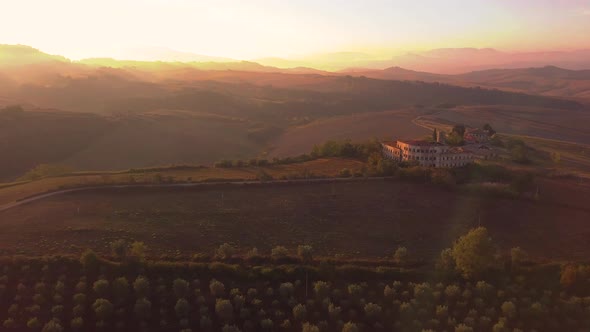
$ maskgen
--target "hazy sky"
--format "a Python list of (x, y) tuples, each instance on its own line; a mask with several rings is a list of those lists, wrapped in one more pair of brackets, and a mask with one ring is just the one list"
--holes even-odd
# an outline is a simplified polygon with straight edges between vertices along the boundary
[(336, 51), (362, 51), (384, 55), (409, 50), (449, 47), (492, 47), (504, 50), (533, 50), (590, 48), (590, 0), (349, 0), (155, 0), (1, 0), (0, 43), (31, 45), (44, 51), (76, 59), (95, 56), (125, 57), (125, 49), (140, 46), (156, 46), (203, 54), (244, 59), (272, 56), (291, 57), (305, 54)]

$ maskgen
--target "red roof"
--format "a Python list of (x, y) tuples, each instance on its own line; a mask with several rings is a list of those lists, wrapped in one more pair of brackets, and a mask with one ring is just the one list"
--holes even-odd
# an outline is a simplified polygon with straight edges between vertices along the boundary
[(443, 144), (436, 142), (431, 142), (424, 140), (399, 140), (399, 142), (414, 146), (439, 146)]

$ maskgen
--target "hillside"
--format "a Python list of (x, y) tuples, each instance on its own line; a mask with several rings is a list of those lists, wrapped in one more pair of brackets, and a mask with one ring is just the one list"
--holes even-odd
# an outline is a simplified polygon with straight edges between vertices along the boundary
[(352, 69), (340, 72), (344, 74), (388, 80), (399, 80), (437, 82), (469, 87), (478, 86), (488, 88), (522, 92), (531, 94), (573, 98), (590, 99), (590, 70), (569, 70), (553, 66), (542, 67), (507, 69), (493, 69), (453, 75), (438, 74), (409, 70), (398, 67), (393, 67), (381, 70), (361, 69)]
[[(235, 63), (214, 63), (223, 70), (206, 70), (184, 63), (130, 62), (117, 61), (113, 67), (101, 67), (101, 63), (85, 64), (54, 57), (26, 47), (6, 48), (3, 54), (31, 53), (25, 65), (9, 65), (0, 74), (0, 120), (1, 136), (0, 153), (7, 162), (0, 164), (0, 180), (11, 180), (42, 163), (64, 164), (78, 170), (117, 169), (186, 163), (210, 164), (221, 159), (248, 158), (265, 155), (269, 152), (278, 155), (305, 153), (314, 145), (329, 139), (351, 138), (357, 140), (389, 136), (420, 136), (428, 131), (411, 123), (414, 118), (440, 110), (458, 107), (503, 105), (504, 109), (522, 107), (547, 110), (559, 122), (580, 123), (574, 115), (581, 113), (585, 106), (573, 100), (446, 84), (410, 81), (426, 73), (415, 73), (396, 68), (383, 73), (404, 76), (391, 80), (333, 74), (302, 68), (280, 71), (253, 63), (242, 63), (242, 70), (236, 70)], [(3, 112), (3, 106), (21, 104), (25, 112)], [(528, 133), (528, 124), (524, 123), (521, 131), (515, 133)], [(480, 125), (476, 117), (465, 122)]]
[[(379, 258), (391, 255), (392, 248), (405, 245), (416, 258), (432, 260), (457, 237), (480, 223), (488, 229), (501, 248), (505, 250), (518, 245), (535, 257), (558, 259), (584, 259), (590, 247), (586, 239), (590, 232), (587, 220), (590, 214), (584, 203), (590, 196), (588, 188), (560, 180), (539, 183), (544, 199), (540, 202), (481, 197), (450, 192), (441, 187), (390, 181), (356, 181), (342, 183), (216, 187), (206, 188), (152, 188), (103, 190), (57, 196), (5, 211), (0, 213), (0, 242), (8, 248), (27, 254), (76, 252), (88, 246), (99, 252), (108, 251), (109, 242), (122, 238), (142, 241), (161, 254), (181, 254), (190, 256), (196, 252), (207, 252), (225, 242), (244, 248), (256, 247), (264, 252), (278, 245), (292, 247), (302, 243), (311, 244), (318, 256), (343, 255), (347, 257)], [(530, 229), (542, 229), (546, 231), (537, 232)]]

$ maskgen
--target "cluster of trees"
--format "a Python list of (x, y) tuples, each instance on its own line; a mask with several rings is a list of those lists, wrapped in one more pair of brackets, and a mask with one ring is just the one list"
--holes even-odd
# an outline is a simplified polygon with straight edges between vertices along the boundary
[(514, 139), (510, 139), (505, 143), (505, 147), (510, 151), (511, 157), (514, 162), (522, 164), (527, 164), (531, 162), (529, 148), (522, 140)]
[(64, 175), (73, 172), (73, 169), (69, 166), (53, 164), (40, 164), (23, 175), (19, 180), (28, 181), (33, 180), (37, 180), (46, 177), (51, 177)]
[[(582, 297), (589, 293), (590, 266), (566, 265), (557, 277), (558, 285), (544, 284), (527, 274), (530, 268), (526, 254), (521, 248), (512, 248), (507, 263), (500, 256), (486, 228), (476, 228), (457, 240), (451, 248), (444, 250), (436, 264), (436, 274), (420, 277), (400, 274), (401, 279), (356, 277), (337, 278), (319, 268), (309, 279), (306, 273), (296, 273), (289, 277), (272, 274), (272, 266), (254, 268), (268, 271), (253, 279), (246, 274), (239, 277), (223, 273), (215, 275), (193, 271), (181, 263), (166, 263), (157, 268), (146, 266), (131, 271), (116, 263), (96, 270), (88, 263), (88, 255), (83, 255), (84, 268), (59, 259), (46, 261), (36, 260), (4, 262), (0, 275), (0, 319), (4, 330), (56, 332), (63, 331), (113, 330), (120, 331), (138, 330), (183, 331), (341, 331), (345, 332), (383, 330), (434, 331), (467, 331), (586, 330), (590, 328), (590, 297)], [(305, 264), (313, 264), (313, 247), (301, 244), (296, 251)], [(122, 261), (127, 260), (129, 247), (118, 242), (112, 246), (113, 252)], [(227, 259), (236, 253), (230, 244), (222, 244), (215, 253), (222, 259)], [(400, 262), (408, 259), (408, 249), (399, 246), (392, 258)], [(289, 253), (285, 247), (275, 247), (271, 253), (277, 259)], [(545, 270), (537, 275), (547, 274)]]
[(288, 164), (299, 163), (313, 160), (317, 158), (315, 158), (307, 154), (303, 154), (296, 157), (274, 158), (272, 160), (262, 159), (253, 158), (248, 160), (222, 160), (214, 164), (214, 167), (219, 168), (246, 167), (260, 167), (272, 165), (283, 165)]

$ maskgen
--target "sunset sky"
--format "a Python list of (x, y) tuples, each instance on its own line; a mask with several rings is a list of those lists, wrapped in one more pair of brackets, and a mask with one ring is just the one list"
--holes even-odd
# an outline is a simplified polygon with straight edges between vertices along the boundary
[(156, 46), (194, 53), (243, 59), (253, 59), (261, 57), (295, 57), (308, 54), (339, 51), (360, 51), (383, 57), (402, 52), (445, 47), (491, 47), (503, 50), (517, 51), (590, 48), (590, 0), (423, 0), (419, 1), (371, 0), (355, 1), (301, 0), (291, 1), (273, 0), (53, 0), (2, 0), (2, 18), (0, 22), (0, 43), (31, 45), (46, 52), (64, 55), (73, 59), (103, 56), (127, 58), (126, 50), (137, 47)]

